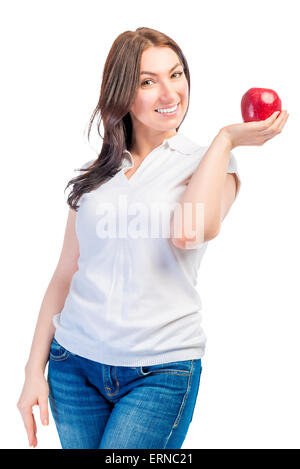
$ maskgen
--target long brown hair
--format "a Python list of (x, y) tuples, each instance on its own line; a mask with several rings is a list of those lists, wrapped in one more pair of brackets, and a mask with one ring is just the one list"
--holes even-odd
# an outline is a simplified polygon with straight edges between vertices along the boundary
[[(69, 181), (65, 190), (73, 183), (73, 187), (68, 197), (67, 202), (70, 207), (76, 211), (79, 207), (77, 203), (83, 193), (96, 189), (101, 183), (114, 176), (120, 169), (124, 155), (124, 149), (130, 150), (132, 141), (132, 122), (129, 110), (133, 103), (140, 78), (140, 64), (143, 51), (150, 47), (169, 47), (174, 50), (181, 62), (188, 84), (188, 92), (190, 96), (190, 76), (187, 61), (179, 46), (171, 38), (159, 31), (141, 26), (134, 31), (125, 31), (118, 36), (113, 43), (106, 60), (103, 71), (100, 95), (98, 103), (90, 119), (88, 129), (88, 141), (90, 136), (91, 128), (96, 115), (99, 114), (97, 122), (97, 131), (103, 141), (101, 150), (96, 160), (87, 168), (77, 169), (84, 172)], [(104, 138), (100, 133), (101, 120), (103, 121), (104, 131)], [(176, 130), (178, 130), (184, 119)]]

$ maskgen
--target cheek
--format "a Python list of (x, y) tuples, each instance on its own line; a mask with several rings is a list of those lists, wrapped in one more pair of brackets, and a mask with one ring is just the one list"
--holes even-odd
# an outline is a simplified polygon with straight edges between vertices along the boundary
[(151, 95), (151, 93), (147, 93), (147, 94), (139, 96), (135, 101), (134, 105), (132, 107), (132, 111), (135, 113), (140, 113), (147, 112), (149, 111), (149, 107), (152, 108), (153, 106), (153, 98)]
[(145, 112), (149, 112), (149, 109), (152, 109), (156, 100), (155, 94), (153, 93), (148, 93), (144, 95), (142, 100), (141, 103), (141, 110)]
[(188, 83), (186, 79), (185, 81), (183, 81), (180, 85), (179, 90), (178, 90), (180, 94), (185, 95), (186, 95), (186, 99), (188, 99), (188, 90), (189, 92)]

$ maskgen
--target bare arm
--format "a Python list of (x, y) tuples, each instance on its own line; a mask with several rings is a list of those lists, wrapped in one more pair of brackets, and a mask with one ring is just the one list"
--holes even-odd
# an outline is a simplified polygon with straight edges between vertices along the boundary
[(76, 212), (70, 208), (65, 233), (63, 245), (60, 257), (57, 266), (51, 279), (43, 299), (36, 326), (29, 356), (25, 369), (25, 381), (17, 406), (22, 416), (25, 427), (28, 435), (29, 445), (36, 446), (37, 442), (36, 435), (37, 427), (32, 410), (33, 405), (39, 405), (40, 411), (40, 417), (43, 424), (48, 424), (49, 420), (48, 411), (48, 403), (49, 387), (44, 375), (44, 371), (48, 360), (51, 344), (55, 331), (53, 323), (53, 316), (61, 312), (65, 302), (70, 286), (73, 275), (78, 269), (79, 246), (75, 230)]
[(185, 249), (191, 249), (213, 238), (219, 233), (222, 221), (228, 212), (234, 200), (238, 187), (234, 182), (234, 177), (227, 174), (227, 169), (230, 158), (230, 151), (234, 148), (241, 145), (262, 145), (281, 132), (289, 116), (286, 111), (281, 111), (279, 118), (276, 111), (268, 118), (264, 120), (230, 125), (222, 128), (217, 135), (201, 160), (174, 212), (171, 222), (172, 241), (175, 246)]
[(50, 347), (55, 331), (52, 321), (54, 315), (60, 313), (64, 305), (70, 286), (73, 275), (78, 268), (79, 247), (75, 231), (76, 212), (70, 208), (64, 238), (63, 246), (58, 264), (52, 277), (45, 294), (42, 302), (36, 326), (29, 357), (25, 369), (26, 372), (39, 371), (43, 373), (48, 360)]
[(201, 160), (188, 185), (175, 211), (172, 219), (171, 232), (174, 233), (172, 240), (176, 247), (180, 247), (189, 243), (191, 244), (200, 242), (200, 244), (214, 238), (219, 229), (222, 210), (222, 203), (223, 189), (225, 185), (227, 170), (230, 158), (231, 144), (227, 136), (219, 132)]
[(52, 321), (54, 315), (59, 313), (63, 308), (70, 286), (68, 282), (64, 282), (58, 277), (55, 271), (49, 284), (43, 299), (38, 318), (34, 334), (29, 357), (25, 369), (25, 373), (39, 372), (44, 373), (45, 368), (47, 363), (51, 344), (55, 331)]

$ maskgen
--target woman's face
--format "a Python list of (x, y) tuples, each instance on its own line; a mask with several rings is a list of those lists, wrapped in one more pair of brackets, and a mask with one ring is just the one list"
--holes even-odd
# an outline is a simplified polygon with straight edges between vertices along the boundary
[[(182, 66), (179, 58), (175, 52), (169, 47), (150, 47), (143, 52), (141, 58), (140, 79), (134, 102), (130, 110), (134, 131), (154, 129), (154, 131), (163, 132), (174, 130), (179, 126), (185, 115), (188, 105), (188, 83)], [(159, 109), (167, 109), (173, 107), (178, 104), (175, 114), (160, 113), (155, 110)]]

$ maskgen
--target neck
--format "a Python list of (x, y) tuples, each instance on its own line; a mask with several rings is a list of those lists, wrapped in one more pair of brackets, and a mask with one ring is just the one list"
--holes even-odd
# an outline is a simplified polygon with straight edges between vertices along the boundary
[(130, 152), (135, 159), (142, 159), (146, 157), (152, 150), (162, 144), (163, 141), (176, 135), (177, 133), (175, 129), (169, 132), (162, 135), (162, 134), (155, 137), (150, 140), (150, 139), (143, 136), (138, 136), (140, 137), (133, 136)]

